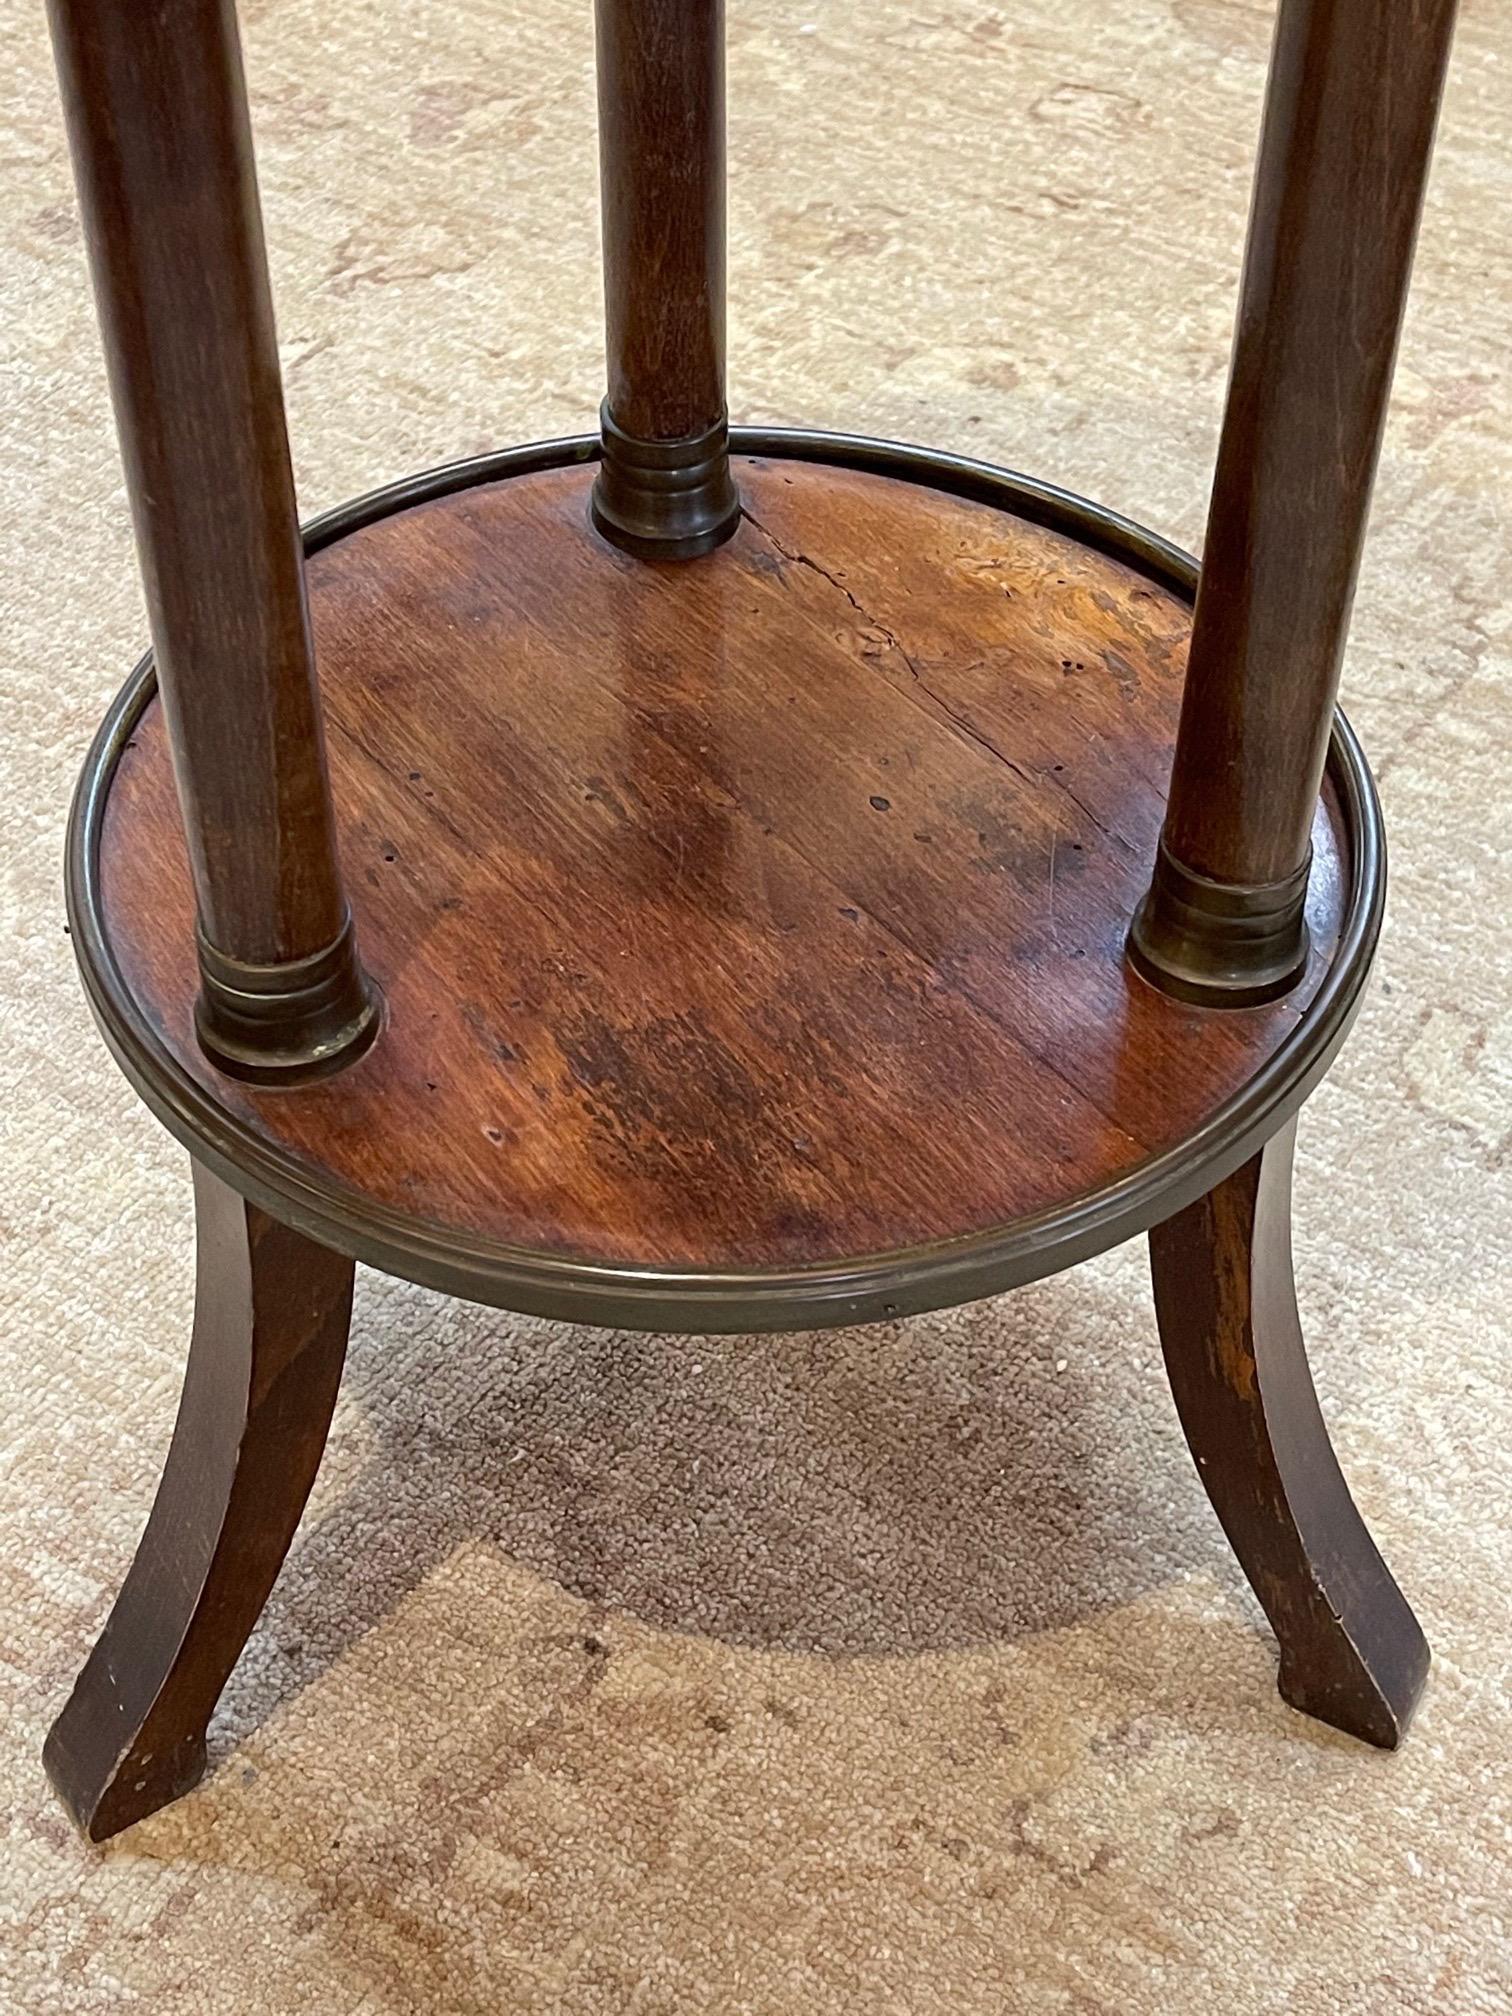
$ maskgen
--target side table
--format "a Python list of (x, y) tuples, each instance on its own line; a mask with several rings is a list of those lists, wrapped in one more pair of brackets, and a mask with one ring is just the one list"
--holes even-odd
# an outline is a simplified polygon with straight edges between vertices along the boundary
[(121, 1069), (193, 1159), (198, 1238), (196, 1310), (180, 1416), (140, 1552), (45, 1750), (51, 1778), (82, 1829), (101, 1840), (185, 1792), (204, 1770), (206, 1723), (288, 1549), (322, 1451), (342, 1365), (356, 1261), (504, 1309), (615, 1326), (732, 1332), (874, 1322), (1000, 1293), (1147, 1231), (1170, 1384), (1205, 1487), (1279, 1640), (1281, 1692), (1295, 1707), (1375, 1744), (1396, 1744), (1426, 1676), (1428, 1646), (1356, 1511), (1320, 1417), (1298, 1323), (1289, 1242), (1294, 1119), (1350, 1029), (1380, 930), (1385, 868), (1379, 805), (1335, 693), (1450, 38), (1455, 1), (1281, 0), (1230, 386), (1202, 568), (1154, 534), (1044, 483), (955, 456), (854, 438), (726, 425), (722, 0), (597, 0), (609, 391), (596, 435), (497, 453), (396, 483), (306, 527), (297, 522), (233, 0), (50, 0), (51, 19), (148, 603), (152, 647), (110, 711), (86, 760), (68, 837), (68, 908), (88, 1000)]

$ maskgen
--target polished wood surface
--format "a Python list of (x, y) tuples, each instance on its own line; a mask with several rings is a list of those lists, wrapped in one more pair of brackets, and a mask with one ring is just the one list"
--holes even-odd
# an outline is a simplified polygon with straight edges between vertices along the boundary
[(731, 476), (725, 396), (725, 107), (723, 0), (595, 0), (608, 391), (601, 412), (603, 457), (591, 504), (602, 535), (638, 557), (697, 559), (734, 533), (740, 505)]
[(53, 35), (136, 533), (162, 699), (178, 749), (179, 780), (201, 922), (212, 945), (240, 961), (295, 960), (330, 945), (346, 922), (326, 779), (276, 343), (232, 0), (179, 0), (173, 7), (123, 8), (114, 0), (51, 0)]
[(1291, 1181), (1295, 1121), (1241, 1170), (1150, 1236), (1156, 1308), (1173, 1393), (1203, 1484), (1281, 1645), (1280, 1692), (1296, 1708), (1381, 1747), (1397, 1746), (1426, 1678), (1430, 1653), (1422, 1632), (1362, 1522), (1331, 1446), (1308, 1366), (1297, 1309), (1291, 1254)]
[(725, 419), (725, 125), (723, 0), (596, 0), (596, 32), (609, 408), (618, 427), (641, 441), (669, 442), (700, 436)]
[(197, 1279), (194, 1324), (181, 1406), (162, 1480), (141, 1545), (104, 1629), (46, 1743), (45, 1766), (70, 1812), (91, 1840), (104, 1840), (187, 1791), (203, 1774), (207, 1721), (283, 1563), (322, 1455), (345, 1353), (354, 1265), (269, 1217), (196, 1165)]
[(189, 1035), (188, 899), (160, 719), (152, 709), (123, 757), (105, 820), (102, 883), (107, 926), (124, 974), (189, 1072), (303, 1162), (417, 1217), (537, 1249), (655, 1265), (778, 1266), (890, 1250), (986, 1229), (1065, 1202), (1185, 1140), (1292, 1032), (1336, 939), (1347, 873), (1337, 812), (1318, 815), (1314, 972), (1288, 1003), (1232, 1016), (1182, 1007), (1129, 974), (1121, 942), (1161, 817), (1190, 617), (1181, 598), (1125, 565), (1000, 511), (898, 480), (802, 463), (741, 461), (748, 516), (731, 544), (693, 566), (637, 564), (603, 543), (586, 524), (587, 469), (556, 470), (473, 488), (384, 519), (315, 555), (309, 570), (344, 854), (387, 1025), (371, 1054), (330, 1083), (274, 1094), (231, 1084), (208, 1068)]
[(1217, 467), (1164, 842), (1183, 868), (1228, 884), (1282, 885), (1304, 865), (1336, 695), (1455, 15), (1457, 0), (1405, 0), (1391, 5), (1347, 4), (1347, 0), (1281, 0), (1228, 398)]

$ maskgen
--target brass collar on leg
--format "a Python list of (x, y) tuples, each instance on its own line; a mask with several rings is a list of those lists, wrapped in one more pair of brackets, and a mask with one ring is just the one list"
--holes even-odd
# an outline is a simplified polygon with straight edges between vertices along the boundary
[(195, 935), (201, 982), (195, 1017), (198, 1040), (214, 1065), (231, 1076), (261, 1084), (296, 1084), (337, 1071), (364, 1053), (377, 1033), (381, 1017), (379, 995), (357, 963), (350, 913), (336, 936), (327, 946), (298, 959), (270, 964), (239, 961), (212, 945), (199, 928)]
[(690, 559), (708, 552), (730, 537), (739, 523), (740, 502), (730, 469), (727, 421), (723, 417), (702, 434), (677, 441), (646, 441), (625, 433), (614, 420), (606, 401), (601, 409), (602, 463), (592, 494), (591, 515), (597, 530), (611, 543), (637, 557), (652, 559)]
[(1264, 884), (1229, 884), (1197, 873), (1175, 859), (1162, 838), (1150, 890), (1135, 915), (1128, 940), (1129, 961), (1143, 978), (1173, 997), (1207, 1007), (1248, 1007), (1280, 998), (1299, 982), (1307, 965), (1310, 941), (1304, 916), (1312, 851), (1296, 871), (1281, 881)]

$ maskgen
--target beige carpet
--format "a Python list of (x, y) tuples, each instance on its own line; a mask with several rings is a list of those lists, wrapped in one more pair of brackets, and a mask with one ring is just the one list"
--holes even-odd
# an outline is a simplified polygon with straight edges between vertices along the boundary
[[(168, 1439), (189, 1315), (190, 1214), (184, 1158), (128, 1095), (87, 1022), (62, 924), (58, 868), (66, 797), (92, 724), (141, 645), (142, 619), (39, 6), (4, 0), (1, 481), (5, 618), (0, 1224), (4, 1247), (0, 1781), (10, 1834), (0, 1878), (0, 2007), (9, 2012), (376, 2016), (405, 2011), (1138, 2016), (1480, 2016), (1509, 2009), (1509, 1131), (1512, 1127), (1508, 351), (1512, 344), (1512, 0), (1470, 0), (1462, 29), (1347, 677), (1348, 700), (1377, 765), (1396, 850), (1389, 934), (1369, 1009), (1302, 1130), (1300, 1276), (1322, 1393), (1360, 1499), (1436, 1643), (1435, 1677), (1408, 1747), (1387, 1758), (1320, 1731), (1279, 1704), (1268, 1636), (1200, 1494), (1162, 1380), (1139, 1248), (999, 1304), (868, 1332), (712, 1343), (579, 1333), (466, 1308), (364, 1275), (349, 1375), (308, 1522), (214, 1727), (214, 1773), (198, 1793), (98, 1855), (75, 1840), (41, 1779), (39, 1743), (129, 1558)], [(924, 439), (1028, 467), (1196, 543), (1219, 407), (1270, 11), (1260, 0), (732, 0), (732, 399), (738, 414)], [(251, 0), (244, 13), (302, 496), (308, 510), (461, 452), (588, 425), (600, 388), (588, 0)]]

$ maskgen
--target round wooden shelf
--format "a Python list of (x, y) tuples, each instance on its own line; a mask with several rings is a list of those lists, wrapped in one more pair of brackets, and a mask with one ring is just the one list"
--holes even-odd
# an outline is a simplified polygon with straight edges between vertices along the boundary
[(1309, 974), (1289, 999), (1245, 1012), (1184, 1007), (1132, 975), (1123, 939), (1153, 859), (1180, 698), (1195, 568), (1162, 542), (1076, 500), (983, 466), (864, 442), (749, 432), (734, 437), (745, 519), (732, 542), (688, 565), (639, 563), (610, 548), (589, 526), (591, 440), (513, 452), (395, 486), (312, 527), (309, 583), (343, 853), (362, 955), (385, 999), (384, 1029), (370, 1053), (339, 1076), (295, 1090), (262, 1090), (218, 1075), (194, 1043), (193, 901), (150, 661), (138, 669), (95, 743), (74, 811), (70, 911), (90, 997), (114, 1050), (149, 1104), (196, 1154), (279, 1215), (359, 1258), (465, 1296), (561, 1317), (658, 1328), (737, 1329), (862, 1320), (963, 1300), (1052, 1271), (1162, 1219), (1233, 1169), (1288, 1117), (1329, 1064), (1356, 1006), (1379, 924), (1382, 846), (1368, 772), (1341, 721), (1315, 829)]

